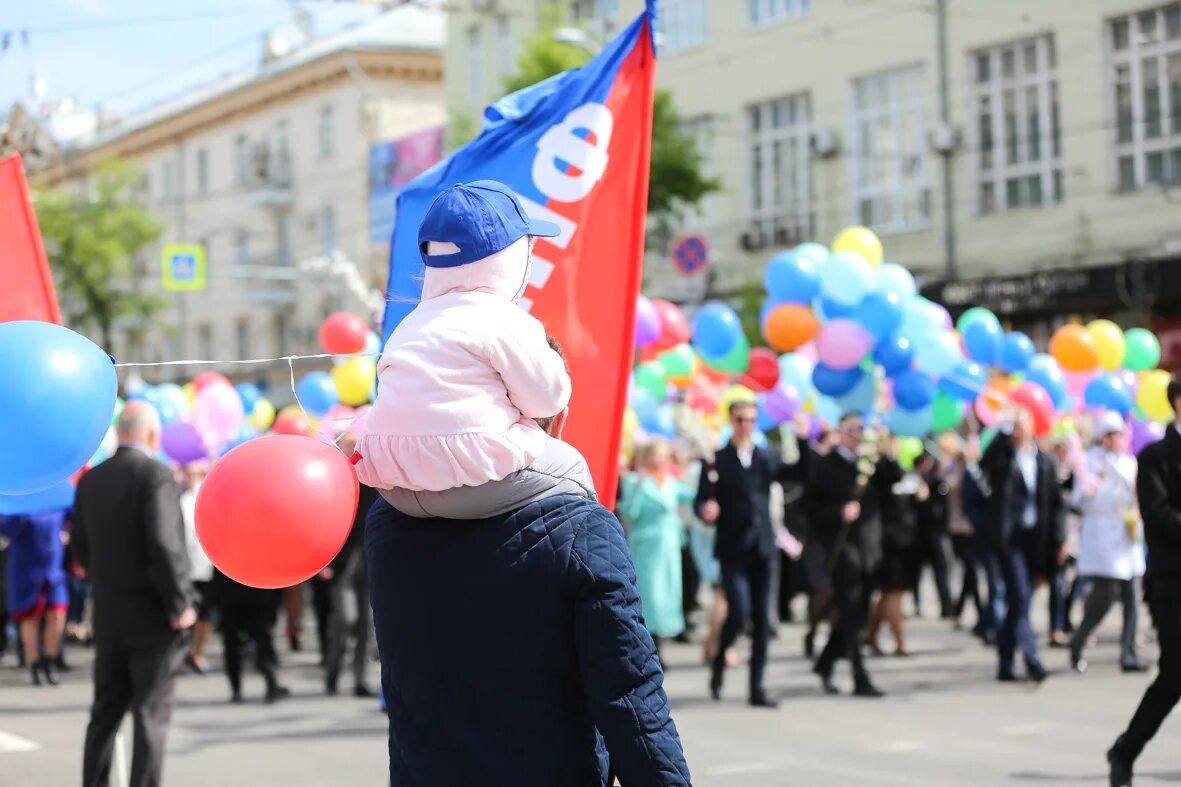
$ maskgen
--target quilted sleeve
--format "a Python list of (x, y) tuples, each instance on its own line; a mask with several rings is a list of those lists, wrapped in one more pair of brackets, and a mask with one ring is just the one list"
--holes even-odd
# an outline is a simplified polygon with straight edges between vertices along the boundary
[(626, 787), (691, 785), (690, 776), (678, 733), (671, 718), (667, 697), (662, 687), (663, 673), (653, 642), (644, 625), (634, 569), (622, 528), (616, 519), (599, 505), (588, 504), (573, 522), (575, 529), (570, 566), (575, 598), (575, 635), (581, 677), (592, 719), (604, 738), (614, 771)]

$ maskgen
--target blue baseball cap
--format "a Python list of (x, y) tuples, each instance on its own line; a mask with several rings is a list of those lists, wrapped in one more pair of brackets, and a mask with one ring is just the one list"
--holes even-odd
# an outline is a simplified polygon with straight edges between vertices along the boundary
[[(434, 199), (420, 226), (418, 240), (421, 256), (426, 266), (438, 268), (456, 267), (486, 258), (506, 248), (525, 236), (554, 237), (560, 234), (560, 228), (554, 223), (529, 218), (512, 190), (504, 184), (493, 180), (481, 180), (465, 184), (458, 184), (445, 190)], [(450, 254), (427, 255), (428, 242), (454, 243), (460, 250)]]

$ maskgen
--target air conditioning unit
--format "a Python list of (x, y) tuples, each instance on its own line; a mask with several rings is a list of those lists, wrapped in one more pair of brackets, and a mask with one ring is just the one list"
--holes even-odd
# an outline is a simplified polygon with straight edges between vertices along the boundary
[(813, 155), (819, 158), (827, 158), (836, 155), (839, 151), (839, 141), (836, 132), (831, 129), (824, 128), (820, 128), (812, 131), (809, 137), (809, 142)]
[(959, 148), (962, 142), (962, 135), (959, 129), (944, 123), (939, 123), (931, 129), (928, 135), (928, 144), (933, 151), (942, 155), (950, 154)]
[(751, 252), (760, 250), (766, 247), (768, 243), (767, 235), (759, 226), (752, 226), (740, 236), (739, 242), (743, 249)]

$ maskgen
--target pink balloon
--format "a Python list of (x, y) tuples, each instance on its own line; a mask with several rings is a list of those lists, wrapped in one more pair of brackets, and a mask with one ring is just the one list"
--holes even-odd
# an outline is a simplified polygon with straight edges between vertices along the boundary
[(816, 345), (814, 341), (811, 341), (796, 349), (795, 354), (807, 359), (809, 361), (814, 365), (818, 360), (818, 355)]
[(1079, 372), (1074, 372), (1063, 369), (1063, 374), (1066, 381), (1067, 393), (1076, 398), (1079, 402), (1083, 402), (1085, 388), (1095, 377), (1095, 371)]
[(860, 363), (873, 346), (873, 337), (862, 326), (849, 319), (842, 318), (829, 321), (823, 326), (816, 341), (819, 361), (834, 369), (843, 370), (850, 369)]
[(245, 417), (242, 401), (233, 387), (226, 383), (216, 381), (205, 386), (195, 395), (193, 411), (193, 422), (211, 450), (215, 454), (236, 438)]

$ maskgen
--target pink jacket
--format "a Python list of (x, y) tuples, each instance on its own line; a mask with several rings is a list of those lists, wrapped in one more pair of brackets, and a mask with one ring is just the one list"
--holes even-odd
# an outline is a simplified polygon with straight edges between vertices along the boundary
[(451, 268), (426, 268), (421, 304), (399, 324), (386, 343), (378, 368), (378, 394), (358, 442), (360, 481), (372, 487), (435, 491), (499, 480), (530, 465), (544, 449), (546, 436), (532, 419), (555, 416), (568, 406), (572, 387), (563, 359), (548, 346), (543, 325), (515, 304), (526, 288), (531, 260), (528, 238), (482, 260)]

